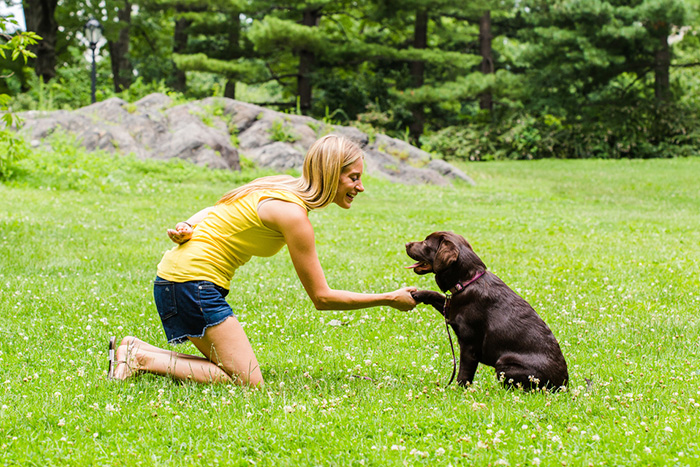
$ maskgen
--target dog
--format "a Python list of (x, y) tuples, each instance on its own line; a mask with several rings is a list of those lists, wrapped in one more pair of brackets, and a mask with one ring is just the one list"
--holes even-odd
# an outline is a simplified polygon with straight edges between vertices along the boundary
[(506, 387), (521, 387), (526, 390), (545, 389), (555, 391), (565, 386), (568, 381), (567, 364), (557, 341), (551, 330), (528, 303), (511, 289), (498, 277), (489, 271), (465, 238), (452, 232), (433, 232), (423, 241), (406, 243), (406, 252), (416, 263), (408, 267), (419, 275), (434, 273), (437, 285), (446, 295), (434, 291), (422, 290), (411, 293), (416, 302), (431, 305), (442, 314), (457, 336), (460, 350), (460, 358), (457, 384), (464, 385), (472, 383), (479, 363), (495, 368), (497, 376)]

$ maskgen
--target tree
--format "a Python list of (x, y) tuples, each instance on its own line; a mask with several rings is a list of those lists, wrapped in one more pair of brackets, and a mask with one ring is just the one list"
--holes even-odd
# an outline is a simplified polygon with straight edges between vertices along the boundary
[(108, 39), (108, 44), (115, 92), (120, 92), (129, 88), (131, 84), (133, 76), (133, 68), (129, 58), (130, 34), (131, 27), (132, 5), (131, 0), (123, 0), (117, 3), (116, 27), (118, 31), (115, 35), (115, 39)]
[(31, 46), (30, 49), (35, 56), (33, 65), (36, 73), (46, 83), (55, 76), (56, 58), (56, 48), (58, 29), (58, 24), (56, 20), (55, 15), (58, 0), (24, 0), (22, 1), (27, 31), (32, 31), (42, 37), (41, 41)]
[[(484, 74), (493, 74), (495, 70), (494, 65), (492, 45), (492, 40), (491, 19), (490, 10), (486, 10), (479, 20), (479, 37), (480, 51), (482, 59), (481, 64), (481, 72)], [(489, 111), (493, 111), (493, 97), (490, 90), (486, 90), (480, 94), (480, 109)]]
[(244, 2), (237, 0), (222, 0), (209, 4), (206, 10), (192, 8), (187, 14), (179, 13), (178, 25), (183, 21), (187, 22), (188, 36), (176, 42), (177, 50), (174, 60), (179, 70), (205, 72), (221, 76), (225, 80), (224, 97), (235, 98), (236, 81), (252, 82), (259, 80), (261, 75), (268, 75), (259, 60), (252, 58), (252, 48), (246, 38), (241, 16), (249, 13), (243, 10)]
[(613, 0), (559, 0), (555, 2), (536, 0), (525, 3), (530, 12), (526, 15), (531, 27), (523, 31), (522, 37), (531, 45), (523, 59), (528, 64), (533, 102), (567, 111), (574, 111), (583, 107), (628, 98), (631, 90), (638, 89), (642, 96), (645, 88), (634, 87), (639, 83), (645, 83), (650, 72), (654, 77), (652, 86), (657, 103), (662, 103), (670, 98), (669, 70), (671, 59), (668, 37), (674, 27), (684, 26), (688, 19), (688, 10), (681, 0), (635, 0), (631, 1)]

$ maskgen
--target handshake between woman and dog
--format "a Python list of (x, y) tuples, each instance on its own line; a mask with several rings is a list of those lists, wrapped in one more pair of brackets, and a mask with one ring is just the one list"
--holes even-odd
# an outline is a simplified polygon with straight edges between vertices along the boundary
[(431, 305), (443, 315), (456, 334), (460, 349), (460, 358), (457, 382), (463, 385), (472, 383), (479, 362), (494, 367), (497, 376), (506, 387), (521, 387), (527, 390), (540, 389), (557, 390), (566, 385), (568, 380), (567, 364), (557, 341), (551, 330), (528, 303), (505, 284), (499, 277), (488, 271), (485, 265), (462, 236), (449, 232), (433, 232), (424, 241), (406, 243), (406, 253), (417, 262), (410, 267), (417, 274), (435, 273), (436, 284), (446, 295), (433, 291), (421, 290), (411, 293), (417, 302)]

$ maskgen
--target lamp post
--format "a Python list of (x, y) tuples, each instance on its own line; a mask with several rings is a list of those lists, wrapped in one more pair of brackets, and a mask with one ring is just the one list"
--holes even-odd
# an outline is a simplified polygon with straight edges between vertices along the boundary
[(84, 34), (89, 43), (89, 46), (92, 52), (92, 63), (91, 86), (91, 93), (92, 103), (96, 103), (96, 61), (95, 52), (97, 44), (102, 36), (102, 26), (95, 18), (91, 18), (86, 24), (84, 28)]

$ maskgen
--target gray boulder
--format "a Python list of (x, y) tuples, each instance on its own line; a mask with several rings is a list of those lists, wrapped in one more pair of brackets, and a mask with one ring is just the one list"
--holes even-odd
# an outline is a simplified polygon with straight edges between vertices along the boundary
[(58, 129), (75, 135), (87, 150), (102, 150), (164, 160), (178, 158), (212, 168), (240, 170), (240, 153), (261, 167), (268, 167), (278, 171), (301, 169), (305, 152), (321, 136), (331, 133), (343, 135), (358, 143), (364, 150), (367, 173), (400, 183), (411, 184), (427, 183), (445, 185), (455, 178), (473, 184), (473, 180), (453, 166), (403, 141), (380, 134), (372, 139), (357, 128), (331, 125), (308, 117), (277, 112), (256, 105), (225, 98), (210, 98), (177, 105), (167, 95), (155, 93), (131, 104), (119, 98), (113, 98), (72, 111), (28, 112), (19, 113), (25, 122), (21, 130), (36, 145), (42, 144), (49, 135)]

